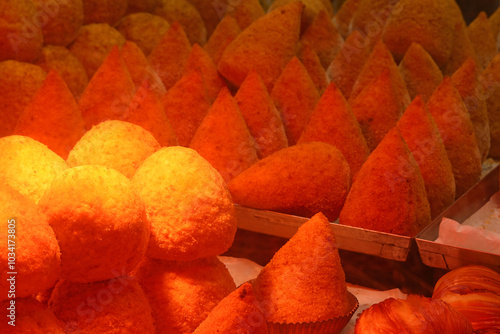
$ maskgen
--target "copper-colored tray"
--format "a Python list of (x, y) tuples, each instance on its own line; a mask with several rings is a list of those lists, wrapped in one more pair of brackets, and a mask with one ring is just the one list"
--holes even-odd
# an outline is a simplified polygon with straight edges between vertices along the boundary
[[(347, 226), (338, 224), (338, 222), (333, 222), (332, 225), (336, 238), (337, 247), (340, 249), (371, 255), (398, 261), (406, 261), (409, 252), (412, 238), (408, 237)], [(291, 238), (302, 224), (308, 220), (308, 218), (301, 217), (269, 211), (248, 208), (236, 205), (236, 210), (239, 228), (255, 232), (286, 238)]]
[(499, 174), (500, 166), (495, 163), (495, 167), (487, 173), (477, 185), (472, 188), (461, 197), (452, 205), (440, 215), (425, 229), (415, 238), (422, 261), (426, 265), (435, 268), (439, 268), (451, 270), (464, 265), (471, 264), (481, 264), (500, 269), (500, 255), (447, 245), (435, 242), (438, 236), (440, 223), (443, 217), (447, 217), (456, 221), (462, 223), (485, 204), (489, 201), (492, 196), (499, 191)]

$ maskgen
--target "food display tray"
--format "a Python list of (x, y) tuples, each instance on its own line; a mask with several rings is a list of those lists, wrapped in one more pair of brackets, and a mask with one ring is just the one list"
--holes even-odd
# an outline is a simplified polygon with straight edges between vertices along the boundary
[(492, 196), (499, 191), (499, 173), (500, 167), (497, 162), (492, 169), (483, 177), (479, 183), (474, 186), (439, 216), (426, 228), (416, 237), (416, 241), (422, 262), (429, 267), (451, 270), (469, 264), (480, 264), (500, 269), (500, 255), (438, 243), (435, 242), (439, 233), (439, 226), (443, 217), (447, 217), (456, 221), (462, 223), (489, 201)]
[[(330, 223), (335, 233), (337, 248), (364, 254), (372, 255), (396, 261), (406, 261), (412, 242), (412, 238), (408, 237), (385, 233), (342, 225), (338, 221)], [(249, 208), (237, 205), (236, 210), (238, 221), (238, 227), (242, 229), (254, 232), (286, 238), (291, 238), (296, 232), (299, 227), (309, 219), (302, 217), (270, 211)]]

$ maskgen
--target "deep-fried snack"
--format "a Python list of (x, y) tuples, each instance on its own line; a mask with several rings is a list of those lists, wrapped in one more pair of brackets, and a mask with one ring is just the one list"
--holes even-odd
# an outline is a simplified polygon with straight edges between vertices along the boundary
[(140, 126), (125, 121), (115, 120), (110, 120), (99, 123), (86, 132), (69, 153), (67, 161), (70, 167), (86, 165), (99, 165), (112, 168), (131, 179), (144, 160), (162, 147), (157, 141), (151, 133)]
[(321, 142), (311, 142), (291, 146), (276, 152), (259, 161), (230, 181), (228, 185), (235, 203), (249, 207), (275, 211), (309, 217), (321, 211), (332, 221), (336, 220), (347, 196), (350, 184), (350, 173), (348, 164), (340, 151), (332, 145)]
[(178, 22), (184, 30), (191, 44), (195, 44), (204, 45), (207, 39), (207, 33), (204, 22), (197, 8), (187, 0), (159, 0), (158, 4), (154, 8), (152, 13), (164, 18), (171, 24)]
[(269, 95), (280, 112), (282, 117), (289, 144), (290, 145), (296, 144), (309, 120), (310, 116), (320, 97), (319, 93), (316, 88), (306, 69), (297, 57), (293, 57), (283, 71), (276, 81), (272, 90)]
[(210, 107), (210, 103), (206, 91), (206, 87), (201, 73), (197, 71), (193, 71), (184, 75), (166, 94), (162, 96), (161, 101), (166, 114), (172, 126), (178, 140), (179, 145), (188, 147), (197, 129), (201, 123), (207, 112)]
[(323, 94), (321, 98), (312, 113), (310, 120), (298, 142), (299, 144), (304, 142), (319, 141), (325, 142), (334, 146), (340, 150), (349, 164), (351, 179), (353, 179), (367, 158), (370, 153), (369, 149), (358, 122), (349, 105), (338, 88), (332, 82)]
[(139, 46), (139, 47), (147, 57), (160, 41), (163, 36), (168, 30), (170, 26), (169, 22), (164, 18), (159, 16), (144, 12), (129, 14), (121, 19), (117, 26), (117, 30), (128, 40), (133, 42)]
[(149, 62), (161, 79), (167, 90), (169, 90), (183, 75), (183, 70), (190, 54), (191, 49), (191, 45), (183, 29), (178, 22), (174, 22), (163, 36), (161, 40), (151, 52), (148, 57)]
[(120, 56), (120, 52), (117, 46), (114, 46), (90, 81), (83, 93), (79, 101), (79, 105), (85, 124), (86, 130), (90, 130), (94, 125), (106, 120), (120, 120), (124, 115), (135, 93), (135, 85), (123, 61)]
[(406, 84), (410, 98), (413, 100), (418, 95), (426, 102), (441, 82), (443, 78), (442, 72), (432, 58), (419, 43), (412, 43), (405, 54), (399, 65), (399, 70)]
[(457, 90), (460, 94), (466, 106), (473, 125), (476, 138), (480, 152), (482, 161), (486, 159), (489, 153), (491, 145), (491, 140), (489, 122), (486, 101), (483, 94), (484, 92), (479, 81), (479, 77), (481, 70), (478, 66), (475, 58), (470, 57), (462, 65), (451, 77), (453, 83)]
[[(43, 40), (45, 45), (55, 45), (66, 46), (74, 40), (80, 28), (82, 27), (84, 18), (83, 4), (88, 1), (76, 0), (53, 1), (47, 0), (32, 0), (36, 6), (40, 21), (36, 22), (40, 24), (37, 28), (41, 28), (43, 35)], [(34, 16), (32, 20), (36, 20)]]
[(353, 17), (358, 7), (361, 0), (345, 0), (340, 8), (333, 18), (332, 21), (338, 31), (345, 40), (351, 33), (350, 24)]
[(383, 42), (379, 41), (374, 46), (369, 57), (363, 65), (363, 67), (356, 80), (349, 95), (348, 101), (351, 101), (359, 94), (373, 81), (379, 79), (383, 71), (389, 71), (389, 75), (393, 83), (398, 104), (403, 106), (403, 111), (411, 101), (408, 92), (405, 82), (402, 77), (391, 53), (387, 47)]
[(497, 53), (496, 40), (493, 34), (492, 28), (485, 13), (486, 12), (480, 12), (476, 18), (476, 19), (472, 21), (466, 29), (470, 42), (471, 42), (478, 60), (478, 64), (483, 70), (490, 62)]
[(64, 329), (66, 333), (80, 333), (84, 334), (101, 333), (117, 333), (132, 334), (137, 333), (152, 334), (156, 333), (150, 305), (143, 290), (135, 278), (127, 276), (127, 272), (118, 269), (121, 276), (107, 280), (89, 283), (74, 283), (62, 279), (56, 286), (49, 301), (49, 307), (60, 321), (65, 323)]
[(128, 0), (127, 14), (142, 12), (152, 12), (155, 7), (159, 2), (161, 0)]
[(327, 13), (322, 9), (316, 16), (304, 33), (302, 35), (300, 39), (300, 43), (309, 45), (318, 55), (322, 65), (326, 70), (338, 52), (339, 52), (344, 41), (343, 39), (336, 29)]
[(36, 5), (30, 0), (5, 0), (0, 2), (0, 11), (2, 14), (2, 19), (0, 23), (0, 61), (11, 60), (15, 60), (23, 62), (31, 62), (37, 59), (40, 54), (43, 44), (43, 36), (42, 31), (37, 25), (37, 21), (34, 21), (37, 10)]
[(237, 288), (226, 266), (215, 257), (206, 257), (193, 261), (170, 261), (147, 259), (137, 270), (136, 276), (143, 287), (150, 304), (158, 333), (180, 334), (193, 332), (219, 302)]
[(96, 165), (85, 165), (68, 169), (58, 175), (52, 182), (40, 200), (38, 206), (55, 232), (61, 251), (61, 278), (74, 282), (86, 283), (110, 279), (127, 273), (135, 268), (144, 255), (148, 244), (150, 229), (143, 201), (133, 187), (132, 182), (122, 174), (110, 168)]
[(17, 334), (32, 333), (64, 333), (64, 324), (57, 319), (51, 310), (45, 305), (33, 298), (29, 297), (27, 298), (15, 298), (15, 302), (13, 315), (10, 315), (9, 307), (12, 308), (10, 301), (4, 301), (0, 303), (1, 308), (7, 316), (0, 324), (0, 332), (5, 333)]
[(221, 176), (211, 165), (192, 149), (177, 146), (163, 148), (146, 159), (133, 178), (134, 185), (144, 200), (149, 221), (151, 225), (151, 235), (148, 248), (148, 257), (170, 260), (194, 260), (202, 257), (219, 255), (226, 251), (232, 244), (236, 230), (236, 221), (234, 205), (229, 192)]
[(371, 52), (371, 48), (361, 33), (355, 30), (347, 37), (341, 49), (327, 69), (327, 74), (330, 80), (335, 83), (347, 100), (349, 98), (357, 78), (362, 69), (364, 64), (369, 57)]
[(126, 41), (120, 51), (120, 55), (137, 89), (141, 86), (146, 85), (160, 97), (166, 93), (166, 89), (160, 77), (153, 68), (144, 54), (136, 44), (130, 41)]
[(69, 49), (81, 63), (85, 69), (89, 80), (90, 80), (101, 65), (114, 46), (122, 46), (126, 40), (124, 36), (111, 26), (105, 23), (95, 23), (91, 24), (85, 25), (80, 29), (74, 42), (69, 47)]
[(452, 50), (448, 62), (445, 67), (442, 67), (443, 75), (447, 76), (451, 76), (462, 64), (465, 61), (470, 57), (476, 57), (475, 51), (467, 33), (467, 23), (466, 23), (461, 10), (456, 1), (452, 0), (444, 0), (441, 4), (448, 6), (447, 15), (451, 16), (453, 20)]
[(232, 16), (228, 15), (223, 18), (217, 25), (207, 41), (207, 42), (203, 47), (206, 52), (210, 55), (216, 65), (218, 64), (224, 50), (236, 37), (241, 31), (241, 30), (237, 22)]
[(427, 106), (437, 125), (447, 152), (450, 161), (452, 166), (456, 187), (456, 198), (460, 197), (470, 188), (479, 181), (482, 169), (481, 164), (481, 157), (474, 130), (469, 113), (458, 91), (454, 86), (450, 77), (445, 77), (440, 85), (433, 94), (427, 103)]
[(359, 171), (354, 181), (339, 218), (339, 223), (346, 225), (406, 236), (414, 236), (431, 222), (430, 208), (426, 193), (424, 181), (417, 163), (397, 128), (394, 127), (370, 155)]
[(0, 62), (0, 105), (2, 106), (0, 109), (0, 137), (2, 137), (13, 134), (19, 117), (29, 103), (31, 99), (40, 87), (45, 79), (46, 73), (41, 67), (28, 63), (11, 60)]
[(308, 45), (304, 45), (299, 52), (298, 57), (308, 72), (317, 90), (321, 96), (327, 87), (330, 81), (326, 73), (326, 71), (323, 67), (319, 58), (316, 52), (311, 49)]
[(276, 253), (271, 260), (262, 270), (253, 283), (254, 290), (256, 297), (259, 301), (267, 321), (275, 323), (295, 323), (323, 321), (349, 314), (354, 306), (350, 301), (345, 280), (345, 276), (335, 242), (335, 236), (328, 220), (323, 214), (318, 213), (300, 227), (293, 237)]
[(408, 107), (397, 124), (400, 132), (419, 166), (425, 185), (427, 197), (430, 205), (432, 219), (441, 213), (445, 209), (452, 204), (455, 198), (455, 182), (451, 164), (437, 126), (421, 97), (417, 96)]
[[(447, 1), (442, 1), (424, 0), (416, 2), (411, 0), (400, 0), (397, 5), (388, 18), (383, 31), (382, 36), (384, 42), (392, 53), (397, 63), (401, 60), (412, 42), (417, 42), (429, 53), (440, 68), (444, 68), (448, 62), (452, 52), (454, 32), (454, 24), (456, 19), (451, 14)], [(362, 0), (362, 3), (366, 2), (369, 3), (369, 0)], [(366, 15), (371, 15), (367, 11)], [(422, 22), (427, 22), (427, 24), (422, 24)]]
[(242, 30), (246, 29), (249, 25), (257, 19), (265, 15), (265, 12), (258, 0), (245, 0), (247, 1), (232, 2), (228, 1), (228, 6), (226, 7), (225, 16), (233, 16), (237, 21), (239, 26)]
[(239, 288), (232, 292), (215, 306), (207, 317), (196, 329), (193, 334), (231, 333), (250, 334), (268, 334), (267, 325), (264, 315), (258, 302), (255, 298), (251, 283), (244, 283)]
[(54, 178), (68, 167), (67, 163), (59, 156), (45, 145), (35, 140), (25, 136), (12, 135), (0, 138), (0, 170), (0, 181), (4, 181), (16, 190), (33, 201), (37, 203)]
[(354, 332), (356, 334), (368, 334), (409, 333), (419, 333), (438, 334), (442, 333), (473, 334), (473, 329), (466, 317), (448, 304), (440, 300), (416, 295), (410, 295), (404, 300), (402, 299), (388, 298), (381, 302), (373, 305), (364, 311), (357, 320)]
[(86, 71), (81, 62), (66, 47), (53, 45), (46, 45), (42, 50), (42, 54), (35, 63), (48, 73), (50, 70), (54, 70), (58, 72), (64, 80), (66, 84), (73, 94), (76, 100), (78, 100), (83, 92), (88, 83), (88, 76)]
[(285, 132), (284, 126), (279, 112), (270, 98), (266, 88), (259, 75), (255, 72), (251, 72), (242, 84), (234, 98), (247, 125), (249, 130), (255, 141), (257, 153), (259, 158), (265, 157), (283, 148), (288, 147), (288, 141)]
[(479, 98), (485, 98), (486, 100), (489, 123), (491, 142), (489, 156), (495, 158), (500, 158), (500, 89), (499, 85), (500, 81), (500, 54), (497, 54), (492, 60), (485, 70), (481, 73), (480, 77)]
[(492, 29), (493, 35), (496, 41), (497, 49), (500, 49), (500, 39), (498, 38), (500, 30), (500, 7), (487, 19), (490, 23)]
[[(301, 20), (301, 32), (305, 32), (305, 30), (309, 27), (316, 17), (321, 11), (325, 11), (330, 18), (333, 14), (331, 6), (326, 6), (326, 3), (322, 0), (299, 0), (304, 6), (304, 8)], [(284, 6), (297, 0), (274, 0), (267, 11), (270, 12), (274, 10)]]
[[(22, 195), (7, 184), (0, 181), (0, 218), (4, 225), (0, 231), (0, 235), (5, 241), (5, 246), (0, 253), (0, 294), (0, 300), (7, 300), (16, 297), (27, 297), (53, 287), (56, 283), (59, 277), (61, 261), (60, 259), (61, 253), (56, 237), (45, 216), (38, 211), (35, 202)], [(2, 325), (8, 321), (4, 319)], [(13, 272), (16, 274), (8, 274)]]
[(218, 69), (221, 75), (238, 88), (249, 73), (255, 70), (260, 76), (270, 92), (275, 82), (292, 57), (296, 54), (300, 31), (300, 21), (304, 5), (300, 2), (294, 2), (275, 10), (256, 20), (236, 37), (225, 49), (218, 64)]
[(195, 150), (217, 170), (227, 182), (258, 161), (257, 152), (255, 146), (255, 142), (237, 105), (227, 88), (223, 88), (216, 100), (212, 105), (198, 128), (189, 145), (189, 147)]
[(83, 0), (84, 24), (101, 23), (105, 23), (111, 26), (115, 26), (118, 21), (124, 16), (127, 10), (128, 4), (128, 0)]
[(369, 149), (373, 151), (389, 131), (394, 127), (406, 108), (410, 102), (405, 99), (401, 101), (397, 83), (399, 81), (393, 76), (391, 70), (384, 70), (373, 80), (368, 82), (363, 90), (353, 98), (352, 94), (349, 102), (352, 110), (360, 126)]
[(69, 152), (85, 132), (83, 119), (78, 106), (73, 95), (64, 81), (58, 73), (54, 71), (50, 71), (42, 85), (19, 118), (14, 133), (17, 135), (27, 136), (44, 144), (64, 159), (68, 157)]
[(205, 83), (208, 100), (212, 103), (217, 97), (221, 89), (227, 86), (225, 82), (218, 72), (217, 67), (207, 52), (198, 44), (194, 44), (184, 69), (184, 74), (194, 70), (199, 71), (202, 75)]
[(178, 145), (178, 141), (171, 124), (167, 117), (160, 100), (155, 91), (150, 88), (147, 82), (144, 82), (144, 84), (138, 88), (137, 92), (130, 104), (123, 120), (140, 126), (151, 133), (158, 142), (159, 146), (173, 146)]

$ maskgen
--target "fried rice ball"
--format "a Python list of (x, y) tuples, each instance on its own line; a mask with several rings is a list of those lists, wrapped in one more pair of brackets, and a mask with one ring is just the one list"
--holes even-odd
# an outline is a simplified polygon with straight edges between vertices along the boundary
[(60, 321), (64, 322), (65, 333), (92, 334), (96, 333), (109, 334), (133, 334), (138, 333), (155, 334), (155, 327), (151, 312), (151, 308), (141, 287), (135, 279), (127, 275), (123, 275), (112, 279), (90, 283), (75, 283), (65, 280), (60, 281), (54, 289), (49, 302), (49, 307)]
[(31, 0), (37, 7), (38, 14), (40, 18), (41, 28), (43, 35), (44, 44), (58, 45), (65, 46), (72, 42), (75, 38), (79, 30), (83, 24), (84, 15), (83, 10), (83, 0), (66, 0), (62, 1), (46, 0)]
[(127, 14), (135, 13), (140, 12), (152, 12), (153, 10), (157, 5), (160, 1), (161, 0), (128, 0)]
[(136, 276), (145, 292), (150, 304), (158, 333), (179, 334), (192, 333), (220, 301), (237, 288), (227, 268), (215, 256), (191, 261), (169, 261), (148, 259), (138, 268)]
[(87, 85), (89, 80), (85, 68), (78, 58), (64, 46), (47, 45), (42, 49), (42, 53), (36, 64), (48, 73), (50, 70), (54, 70), (58, 72), (64, 80), (76, 99), (78, 100)]
[(143, 201), (134, 189), (130, 181), (122, 174), (108, 167), (93, 165), (86, 165), (68, 169), (56, 177), (39, 202), (39, 207), (42, 213), (46, 214), (49, 223), (54, 230), (61, 249), (61, 278), (80, 283), (85, 283), (113, 278), (117, 276), (118, 271), (123, 270), (127, 272), (133, 270), (142, 258), (146, 250), (149, 237), (149, 224), (146, 217)]
[(113, 26), (124, 16), (127, 10), (128, 4), (128, 0), (83, 0), (84, 24), (97, 23), (106, 23)]
[[(4, 242), (0, 256), (0, 300), (6, 300), (13, 290), (16, 297), (27, 297), (52, 287), (57, 283), (60, 270), (60, 249), (53, 230), (49, 225), (45, 216), (38, 212), (36, 204), (31, 200), (21, 194), (8, 185), (0, 181), (0, 218), (4, 226), (0, 230), (0, 236)], [(17, 272), (12, 281), (10, 272)]]
[(40, 23), (40, 19), (35, 4), (30, 0), (5, 0), (0, 2), (0, 11), (1, 15), (0, 26), (0, 61), (9, 60), (14, 60), (30, 62), (36, 60), (41, 51), (43, 43), (43, 38), (42, 31), (39, 27)]
[(194, 150), (179, 146), (163, 148), (146, 159), (133, 178), (134, 185), (144, 200), (148, 217), (151, 224), (151, 236), (148, 248), (148, 257), (170, 260), (193, 260), (203, 257), (219, 255), (226, 251), (232, 244), (236, 230), (236, 219), (234, 205), (229, 192), (220, 174), (204, 159)]
[(92, 164), (106, 166), (114, 169), (120, 172), (129, 178), (133, 177), (136, 171), (146, 158), (161, 148), (160, 144), (156, 140), (151, 133), (140, 126), (127, 122), (116, 120), (111, 120), (100, 123), (84, 134), (82, 138), (78, 141), (70, 152), (67, 161), (70, 167)]
[(121, 33), (116, 30), (116, 29), (105, 23), (100, 23), (84, 25), (79, 31), (78, 35), (75, 40), (70, 46), (69, 49), (82, 64), (86, 71), (89, 79), (90, 80), (111, 50), (113, 46), (123, 46), (126, 40)]
[(0, 178), (1, 179), (25, 196), (37, 203), (52, 181), (57, 175), (68, 168), (67, 163), (58, 155), (49, 149), (43, 144), (35, 140), (25, 136), (14, 135), (0, 138)]
[[(47, 334), (64, 333), (63, 329), (63, 325), (47, 307), (40, 302), (33, 298), (17, 298), (14, 300), (1, 302), (0, 306), (2, 310), (6, 310), (7, 320), (3, 319), (0, 323), (0, 332), (4, 333), (19, 334), (24, 334), (28, 333), (33, 334)], [(14, 301), (15, 315), (10, 316), (11, 301)], [(8, 323), (15, 319), (14, 326)]]
[(45, 79), (46, 73), (41, 67), (28, 63), (11, 60), (0, 62), (0, 137), (13, 134), (19, 116), (30, 101), (32, 97), (40, 87)]
[(128, 15), (122, 18), (117, 26), (117, 30), (128, 40), (136, 43), (146, 56), (148, 56), (170, 27), (170, 25), (167, 20), (160, 16), (141, 12), (143, 13), (136, 13)]

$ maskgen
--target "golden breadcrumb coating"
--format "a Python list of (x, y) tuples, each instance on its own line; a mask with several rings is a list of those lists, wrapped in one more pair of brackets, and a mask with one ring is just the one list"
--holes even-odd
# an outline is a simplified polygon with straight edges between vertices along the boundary
[(50, 225), (54, 230), (61, 249), (61, 278), (76, 282), (85, 283), (109, 279), (121, 275), (121, 271), (128, 272), (135, 268), (145, 253), (149, 239), (150, 227), (147, 219), (143, 201), (134, 189), (130, 180), (120, 173), (108, 167), (93, 165), (86, 165), (68, 169), (56, 177), (39, 202), (40, 211), (46, 215)]
[(140, 126), (125, 121), (111, 120), (100, 123), (84, 134), (82, 138), (78, 141), (70, 152), (67, 161), (70, 167), (85, 165), (100, 165), (112, 168), (118, 171), (130, 179), (132, 178), (145, 159), (162, 147), (156, 140), (151, 133)]
[(192, 260), (202, 257), (219, 255), (226, 251), (231, 245), (236, 231), (236, 220), (234, 206), (229, 192), (221, 176), (211, 165), (192, 149), (176, 146), (163, 148), (146, 159), (133, 178), (134, 185), (144, 200), (149, 221), (151, 225), (151, 236), (148, 249), (148, 256), (155, 258), (170, 260)]
[(300, 227), (294, 236), (275, 254), (271, 260), (262, 270), (253, 283), (255, 294), (263, 309), (267, 321), (281, 323), (313, 322), (331, 319), (348, 314), (354, 306), (350, 303), (344, 274), (335, 240), (335, 236), (329, 222), (323, 214), (318, 213)]
[(332, 221), (336, 220), (347, 196), (350, 184), (350, 173), (349, 166), (340, 150), (329, 144), (320, 142), (311, 142), (291, 146), (274, 153), (261, 160), (231, 180), (228, 185), (235, 203), (249, 207), (269, 210), (309, 217), (321, 211)]
[(148, 56), (170, 27), (170, 25), (168, 21), (162, 17), (148, 13), (142, 12), (138, 13), (130, 14), (120, 20), (117, 26), (117, 30), (129, 41), (136, 43), (146, 56)]
[(430, 208), (426, 193), (424, 181), (417, 163), (397, 128), (394, 127), (370, 155), (359, 171), (354, 181), (339, 218), (339, 223), (352, 226), (389, 233), (408, 236), (414, 236), (431, 222)]
[(36, 202), (38, 202), (55, 177), (68, 168), (67, 163), (59, 156), (45, 145), (37, 141), (25, 136), (14, 135), (0, 138), (0, 170), (0, 179), (25, 196)]
[(114, 26), (125, 14), (127, 10), (128, 4), (128, 0), (83, 0), (84, 20), (84, 24), (101, 23), (105, 23)]
[[(0, 235), (5, 245), (0, 253), (0, 300), (27, 297), (53, 287), (56, 283), (59, 277), (61, 261), (60, 256), (60, 249), (53, 230), (49, 225), (45, 216), (39, 212), (35, 203), (0, 180), (0, 218), (4, 225), (0, 231)], [(13, 283), (14, 288), (10, 287)], [(17, 274), (8, 274), (13, 272)], [(11, 253), (15, 253), (14, 257)]]
[(63, 279), (56, 285), (49, 301), (49, 307), (60, 321), (65, 323), (64, 328), (66, 333), (74, 333), (91, 334), (95, 333), (124, 334), (132, 334), (137, 333), (152, 334), (156, 333), (150, 305), (138, 281), (120, 270), (121, 276), (108, 280), (89, 283), (73, 283)]
[[(15, 303), (16, 313), (14, 317), (15, 321), (13, 322), (15, 326), (10, 325), (11, 318), (9, 316), (9, 310), (3, 312), (7, 314), (6, 319), (0, 323), (0, 332), (5, 333), (19, 334), (34, 333), (40, 333), (55, 334), (64, 333), (64, 323), (58, 320), (50, 309), (45, 305), (33, 298), (29, 297), (27, 298), (16, 298)], [(4, 311), (10, 307), (10, 301), (4, 301), (0, 303), (0, 306)]]
[(266, 322), (260, 306), (255, 298), (251, 283), (244, 283), (237, 289), (231, 293), (217, 304), (207, 317), (197, 328), (192, 334), (198, 334), (229, 333), (252, 334), (268, 334)]
[(220, 301), (237, 288), (229, 272), (222, 262), (215, 257), (209, 257), (191, 261), (169, 261), (146, 259), (137, 270), (136, 276), (143, 288), (150, 303), (156, 327), (158, 333), (180, 334), (192, 333)]

